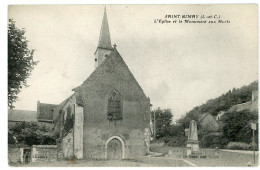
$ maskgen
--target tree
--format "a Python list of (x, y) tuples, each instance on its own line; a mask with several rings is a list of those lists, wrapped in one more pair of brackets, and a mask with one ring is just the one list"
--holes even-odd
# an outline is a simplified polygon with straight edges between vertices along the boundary
[(199, 120), (201, 116), (201, 115), (199, 111), (197, 111), (197, 107), (194, 108), (194, 109), (189, 112), (184, 116), (181, 117), (177, 122), (182, 128), (183, 126), (183, 131), (185, 128), (189, 128), (190, 121), (195, 120), (197, 123), (198, 128), (200, 128), (200, 124)]
[(29, 50), (28, 47), (28, 41), (25, 36), (25, 30), (23, 29), (19, 29), (15, 26), (15, 22), (13, 19), (9, 19), (8, 30), (8, 104), (9, 108), (14, 108), (13, 103), (17, 101), (18, 97), (17, 96), (18, 94), (21, 90), (23, 86), (28, 88), (27, 80), (29, 77), (36, 64), (37, 66), (37, 61), (34, 61), (33, 58), (34, 50)]
[[(235, 112), (226, 112), (222, 118), (224, 126), (223, 127), (223, 133), (226, 138), (231, 142), (244, 142), (249, 143), (252, 141), (252, 137), (251, 122), (258, 122), (258, 113), (255, 113), (248, 110), (241, 110), (243, 111)], [(258, 141), (257, 134), (256, 136), (256, 141)], [(258, 134), (258, 131), (255, 133)]]
[(159, 108), (158, 109), (151, 111), (151, 119), (154, 126), (154, 116), (155, 114), (156, 134), (156, 138), (158, 139), (164, 137), (168, 137), (169, 135), (171, 125), (173, 116), (170, 109), (166, 109), (162, 110)]

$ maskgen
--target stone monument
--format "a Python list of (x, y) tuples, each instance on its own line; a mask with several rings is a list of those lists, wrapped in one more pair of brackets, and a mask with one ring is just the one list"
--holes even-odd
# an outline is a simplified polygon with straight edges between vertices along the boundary
[(197, 130), (197, 122), (194, 120), (193, 120), (190, 122), (188, 134), (187, 149), (187, 156), (188, 156), (192, 154), (200, 152), (199, 151), (199, 144)]

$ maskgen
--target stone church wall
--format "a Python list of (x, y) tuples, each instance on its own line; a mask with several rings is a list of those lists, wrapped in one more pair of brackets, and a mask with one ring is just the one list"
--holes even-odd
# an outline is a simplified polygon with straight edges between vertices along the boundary
[[(112, 137), (118, 137), (121, 143), (124, 143), (124, 159), (133, 158), (138, 155), (143, 155), (147, 152), (146, 133), (145, 129), (149, 128), (150, 110), (150, 102), (137, 82), (118, 52), (114, 50), (105, 60), (89, 77), (82, 85), (75, 89), (75, 93), (76, 99), (81, 99), (84, 113), (83, 142), (84, 158), (101, 159), (106, 159), (106, 147), (108, 140)], [(108, 98), (112, 91), (117, 91), (120, 95), (122, 114), (122, 120), (108, 120)]]
[(86, 158), (99, 159), (106, 159), (105, 156), (106, 149), (105, 148), (105, 144), (108, 139), (113, 136), (119, 136), (125, 143), (125, 158), (133, 158), (137, 155), (145, 155), (146, 150), (147, 151), (145, 135), (145, 128), (149, 128), (149, 108), (148, 110), (149, 103), (146, 101), (143, 102), (123, 100), (123, 119), (121, 120), (111, 121), (107, 120), (107, 98), (105, 97), (100, 99), (98, 95), (90, 95), (88, 102), (85, 103), (84, 112), (84, 135), (83, 142), (84, 155)]
[(62, 145), (63, 157), (66, 158), (72, 158), (73, 156), (73, 133), (71, 132), (69, 133), (64, 137), (62, 141)]

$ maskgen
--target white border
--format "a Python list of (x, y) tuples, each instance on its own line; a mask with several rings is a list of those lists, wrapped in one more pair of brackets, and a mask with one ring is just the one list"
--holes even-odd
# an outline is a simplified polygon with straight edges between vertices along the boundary
[[(36, 4), (34, 5), (43, 4), (259, 4), (259, 0), (195, 0), (148, 0), (101, 0), (97, 1), (91, 0), (1, 0), (0, 11), (0, 41), (1, 39), (0, 48), (0, 54), (1, 58), (0, 65), (1, 71), (0, 69), (1, 81), (0, 85), (1, 107), (1, 117), (2, 115), (1, 124), (1, 138), (2, 136), (1, 145), (1, 157), (0, 161), (1, 165), (1, 169), (4, 168), (8, 168), (7, 143), (7, 84), (7, 33), (8, 5), (23, 5)], [(259, 168), (257, 167), (250, 167), (251, 170)], [(259, 25), (258, 27), (258, 40), (259, 38)], [(153, 170), (158, 168), (152, 167)], [(259, 42), (258, 44), (258, 52), (259, 50)], [(258, 10), (258, 17), (259, 15), (259, 8)], [(202, 167), (198, 167), (200, 169), (204, 168)], [(223, 169), (228, 169), (226, 168), (220, 167)], [(234, 169), (236, 168), (227, 168), (229, 169)], [(241, 169), (248, 169), (246, 168), (240, 168)], [(259, 22), (259, 16), (258, 18), (258, 24)], [(110, 169), (108, 166), (106, 169)], [(173, 169), (170, 166), (169, 169)], [(209, 169), (206, 166), (205, 169)], [(63, 169), (64, 167), (59, 168)], [(258, 63), (259, 66), (259, 60)]]

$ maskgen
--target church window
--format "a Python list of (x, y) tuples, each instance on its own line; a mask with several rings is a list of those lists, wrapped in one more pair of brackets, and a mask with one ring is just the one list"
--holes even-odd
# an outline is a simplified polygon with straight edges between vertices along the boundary
[(110, 94), (108, 100), (108, 106), (107, 119), (112, 121), (113, 120), (121, 120), (122, 118), (122, 108), (121, 97), (118, 91), (117, 90), (113, 90)]

